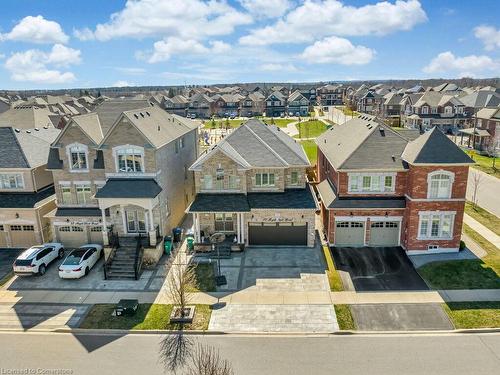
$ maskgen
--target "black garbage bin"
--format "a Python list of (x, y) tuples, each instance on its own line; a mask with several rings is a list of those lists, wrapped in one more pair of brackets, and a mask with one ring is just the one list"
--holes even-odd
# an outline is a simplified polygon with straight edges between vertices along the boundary
[(181, 241), (182, 229), (182, 228), (177, 227), (172, 230), (173, 236), (174, 243), (175, 242), (179, 242)]

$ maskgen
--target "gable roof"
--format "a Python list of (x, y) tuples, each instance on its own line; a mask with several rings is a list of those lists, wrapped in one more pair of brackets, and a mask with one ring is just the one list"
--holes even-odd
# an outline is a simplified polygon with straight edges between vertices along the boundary
[(297, 143), (293, 139), (273, 125), (268, 125), (257, 119), (250, 119), (243, 123), (240, 127), (236, 128), (233, 132), (210, 149), (195, 162), (190, 168), (190, 170), (196, 170), (200, 168), (206, 160), (214, 155), (217, 151), (221, 151), (226, 155), (231, 158), (243, 168), (262, 167), (274, 167), (309, 166), (310, 164), (301, 145)]
[(403, 160), (411, 164), (474, 164), (473, 160), (454, 143), (441, 131), (436, 126), (433, 129), (425, 133), (416, 139), (408, 143), (402, 155)]
[(477, 118), (483, 119), (487, 119), (500, 120), (500, 108), (496, 107), (498, 108), (483, 108), (478, 111), (476, 115)]
[(53, 125), (49, 117), (51, 113), (47, 108), (43, 108), (33, 105), (21, 105), (9, 109), (6, 111), (0, 114), (0, 127), (10, 127), (18, 129), (26, 129), (41, 128)]
[(492, 107), (496, 107), (500, 105), (500, 94), (493, 91), (484, 91), (480, 90), (482, 91), (477, 91), (470, 94), (464, 96), (460, 99), (465, 106), (473, 108)]

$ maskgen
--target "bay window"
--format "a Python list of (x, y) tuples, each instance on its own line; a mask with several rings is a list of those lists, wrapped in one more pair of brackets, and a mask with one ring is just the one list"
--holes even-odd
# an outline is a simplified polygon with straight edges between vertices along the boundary
[(348, 191), (354, 193), (372, 193), (395, 192), (395, 174), (386, 174), (380, 173), (378, 174), (349, 174), (348, 178), (349, 180)]
[(1, 174), (0, 177), (0, 188), (3, 189), (23, 189), (24, 187), (24, 180), (22, 174)]
[(144, 164), (144, 153), (143, 149), (139, 147), (129, 146), (124, 146), (126, 147), (121, 147), (116, 150), (117, 166), (117, 171), (121, 173), (140, 173), (144, 171), (143, 162)]
[(451, 196), (451, 191), (452, 185), (454, 178), (454, 174), (450, 172), (444, 171), (436, 171), (428, 175), (428, 190), (427, 197), (430, 199), (449, 199)]
[(454, 212), (420, 212), (419, 223), (418, 239), (451, 239), (453, 235)]
[(275, 177), (274, 173), (257, 173), (255, 176), (255, 185), (259, 187), (266, 187), (275, 186)]

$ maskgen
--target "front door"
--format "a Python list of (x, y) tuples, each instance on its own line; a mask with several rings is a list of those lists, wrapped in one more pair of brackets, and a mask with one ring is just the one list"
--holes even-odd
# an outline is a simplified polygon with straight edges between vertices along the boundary
[(135, 233), (146, 232), (145, 213), (143, 210), (126, 210), (127, 232), (130, 233)]

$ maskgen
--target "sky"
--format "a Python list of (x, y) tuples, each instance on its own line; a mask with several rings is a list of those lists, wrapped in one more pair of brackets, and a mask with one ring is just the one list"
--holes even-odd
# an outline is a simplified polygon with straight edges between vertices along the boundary
[(300, 82), (475, 77), (473, 78), (500, 77), (500, 0), (303, 0), (84, 0), (1, 0), (0, 27), (0, 89), (46, 89), (152, 85), (173, 85), (251, 82)]

